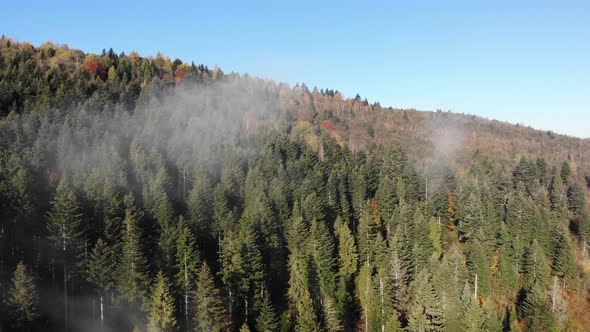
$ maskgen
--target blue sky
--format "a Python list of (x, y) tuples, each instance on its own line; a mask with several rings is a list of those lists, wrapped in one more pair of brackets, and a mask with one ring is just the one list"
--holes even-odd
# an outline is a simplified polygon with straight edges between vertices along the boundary
[(360, 95), (385, 106), (431, 110), (439, 109), (472, 114), (582, 137), (590, 137), (590, 1), (349, 1), (326, 2), (312, 1), (143, 1), (139, 2), (102, 0), (90, 2), (70, 1), (20, 1), (2, 4), (3, 12), (0, 21), (0, 32), (19, 40), (38, 44), (50, 40), (95, 53), (111, 46), (116, 52), (136, 50), (143, 55), (155, 55), (159, 50), (170, 57), (211, 66), (217, 64), (226, 72), (235, 71), (291, 83), (303, 82), (312, 87), (338, 89), (347, 96)]

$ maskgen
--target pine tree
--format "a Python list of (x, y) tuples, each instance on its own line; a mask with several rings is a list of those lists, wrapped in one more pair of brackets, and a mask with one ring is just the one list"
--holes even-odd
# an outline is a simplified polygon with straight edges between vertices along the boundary
[(194, 298), (196, 302), (195, 309), (195, 314), (194, 321), (195, 331), (204, 332), (220, 332), (226, 330), (225, 311), (220, 293), (214, 284), (213, 277), (209, 267), (206, 262), (203, 262), (197, 280), (197, 287)]
[(39, 297), (36, 283), (34, 277), (27, 271), (27, 267), (21, 262), (19, 262), (13, 275), (12, 280), (12, 286), (9, 291), (8, 300), (9, 314), (12, 327), (22, 331), (31, 329), (33, 323), (40, 317), (39, 308)]
[(159, 271), (156, 277), (155, 285), (153, 287), (150, 302), (150, 307), (148, 317), (148, 331), (153, 332), (168, 332), (175, 331), (177, 322), (176, 323), (174, 300), (170, 292), (170, 286), (168, 280), (162, 271)]

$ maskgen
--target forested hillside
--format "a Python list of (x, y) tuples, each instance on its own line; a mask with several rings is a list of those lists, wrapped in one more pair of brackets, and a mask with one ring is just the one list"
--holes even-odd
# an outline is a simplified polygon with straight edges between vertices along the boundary
[(162, 57), (149, 58), (106, 51), (97, 56), (47, 42), (39, 47), (0, 38), (0, 329), (24, 331), (557, 331), (587, 331), (590, 324), (590, 225), (587, 196), (590, 168), (590, 141), (460, 114), (391, 109), (357, 98), (346, 99), (337, 91), (286, 85)]

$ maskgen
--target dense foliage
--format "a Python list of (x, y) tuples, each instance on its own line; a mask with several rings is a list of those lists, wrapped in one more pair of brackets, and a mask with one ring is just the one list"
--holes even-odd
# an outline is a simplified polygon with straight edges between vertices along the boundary
[[(37, 48), (3, 38), (0, 42), (0, 312), (5, 327), (45, 331), (130, 330), (169, 331), (583, 331), (588, 325), (589, 270), (588, 251), (590, 232), (583, 157), (576, 165), (568, 151), (543, 158), (542, 151), (505, 155), (471, 153), (467, 159), (461, 149), (427, 157), (423, 143), (368, 140), (359, 145), (354, 131), (338, 131), (358, 120), (345, 120), (357, 113), (364, 122), (364, 136), (385, 135), (382, 126), (370, 123), (368, 113), (388, 112), (358, 99), (337, 101), (342, 96), (331, 90), (310, 93), (304, 86), (291, 87), (169, 60), (160, 56), (154, 59), (106, 52), (99, 57), (47, 43)], [(560, 137), (583, 149), (583, 141)]]

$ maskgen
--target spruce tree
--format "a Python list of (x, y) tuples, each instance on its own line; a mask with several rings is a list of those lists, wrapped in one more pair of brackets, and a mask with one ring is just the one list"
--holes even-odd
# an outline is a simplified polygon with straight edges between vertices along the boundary
[(554, 231), (551, 238), (552, 246), (551, 259), (552, 257), (552, 267), (555, 272), (555, 274), (561, 278), (574, 278), (577, 274), (577, 266), (575, 254), (572, 247), (571, 241), (569, 237), (561, 227), (557, 227)]
[(542, 249), (536, 240), (534, 240), (525, 252), (522, 269), (524, 280), (524, 286), (529, 289), (537, 286), (541, 289), (547, 289), (550, 283), (550, 271), (547, 265), (545, 256)]
[(115, 285), (116, 281), (116, 277), (112, 272), (113, 266), (117, 266), (119, 263), (113, 264), (112, 258), (109, 254), (109, 249), (104, 241), (100, 237), (92, 250), (89, 258), (87, 261), (87, 271), (86, 269), (87, 280), (93, 284), (99, 297), (99, 302), (101, 322), (101, 327), (104, 323), (104, 311), (105, 293)]
[(197, 287), (195, 293), (195, 311), (194, 321), (195, 331), (202, 332), (218, 332), (225, 331), (227, 326), (225, 319), (226, 312), (223, 306), (222, 299), (219, 291), (214, 284), (213, 276), (207, 263), (203, 261), (197, 280)]
[(576, 216), (581, 216), (585, 214), (586, 208), (584, 191), (578, 183), (574, 183), (569, 186), (567, 191), (568, 207), (571, 212)]
[(436, 331), (442, 331), (444, 326), (444, 315), (440, 301), (437, 296), (429, 279), (428, 272), (424, 269), (417, 275), (415, 280), (411, 283), (412, 296), (410, 302), (408, 317), (408, 331), (419, 331), (423, 332)]
[(274, 310), (271, 303), (268, 295), (265, 295), (261, 303), (259, 312), (258, 316), (256, 320), (256, 330), (259, 332), (272, 332), (277, 330), (278, 326), (278, 320)]
[(560, 176), (563, 183), (567, 184), (570, 176), (571, 174), (571, 169), (569, 163), (566, 161), (564, 161), (561, 168)]
[(348, 225), (338, 218), (335, 223), (335, 230), (338, 241), (338, 255), (339, 275), (349, 280), (355, 274), (358, 269), (358, 262), (359, 258), (353, 235), (352, 234)]
[(483, 206), (479, 197), (476, 193), (472, 192), (466, 199), (461, 201), (460, 210), (459, 230), (461, 238), (464, 241), (469, 240), (475, 237), (481, 239), (481, 233), (484, 222), (483, 210)]
[(190, 298), (194, 292), (198, 270), (200, 263), (200, 256), (197, 250), (197, 244), (192, 232), (182, 217), (180, 217), (178, 224), (176, 252), (176, 273), (175, 282), (177, 287), (180, 291), (181, 298), (179, 302), (181, 311), (184, 318), (184, 325), (188, 328), (193, 309), (190, 305)]
[(527, 322), (527, 331), (558, 331), (559, 328), (551, 310), (551, 306), (548, 299), (547, 291), (539, 285), (535, 285), (531, 290), (526, 293), (526, 297), (519, 307), (519, 316)]
[(142, 250), (141, 241), (142, 237), (139, 223), (143, 217), (143, 212), (135, 207), (134, 195), (130, 194), (125, 197), (125, 206), (126, 206), (124, 223), (125, 225), (125, 230), (123, 242), (123, 248), (119, 285), (119, 290), (122, 299), (131, 304), (135, 304), (141, 306), (145, 305), (146, 289), (148, 285), (147, 266), (147, 262)]
[(47, 225), (50, 238), (58, 255), (58, 259), (62, 261), (63, 270), (64, 322), (64, 330), (68, 330), (69, 319), (68, 318), (69, 309), (68, 300), (68, 281), (75, 275), (77, 271), (76, 267), (81, 263), (80, 258), (85, 248), (84, 233), (81, 224), (82, 215), (75, 195), (63, 178), (59, 184), (53, 201), (51, 203), (51, 209), (47, 216)]
[(27, 270), (27, 267), (21, 262), (19, 262), (13, 275), (12, 280), (12, 286), (9, 291), (8, 298), (8, 306), (11, 326), (16, 329), (24, 331), (31, 329), (34, 322), (40, 317), (39, 308), (39, 296), (35, 279)]
[(483, 331), (484, 319), (484, 312), (479, 304), (479, 300), (474, 297), (472, 291), (471, 293), (470, 284), (466, 283), (461, 296), (461, 301), (463, 305), (462, 321), (463, 325), (463, 330), (467, 332), (474, 332)]
[(161, 270), (156, 277), (155, 285), (153, 287), (150, 299), (150, 307), (148, 317), (148, 331), (153, 332), (168, 332), (175, 331), (177, 323), (175, 316), (175, 308), (173, 296), (171, 295), (170, 286), (167, 278)]

